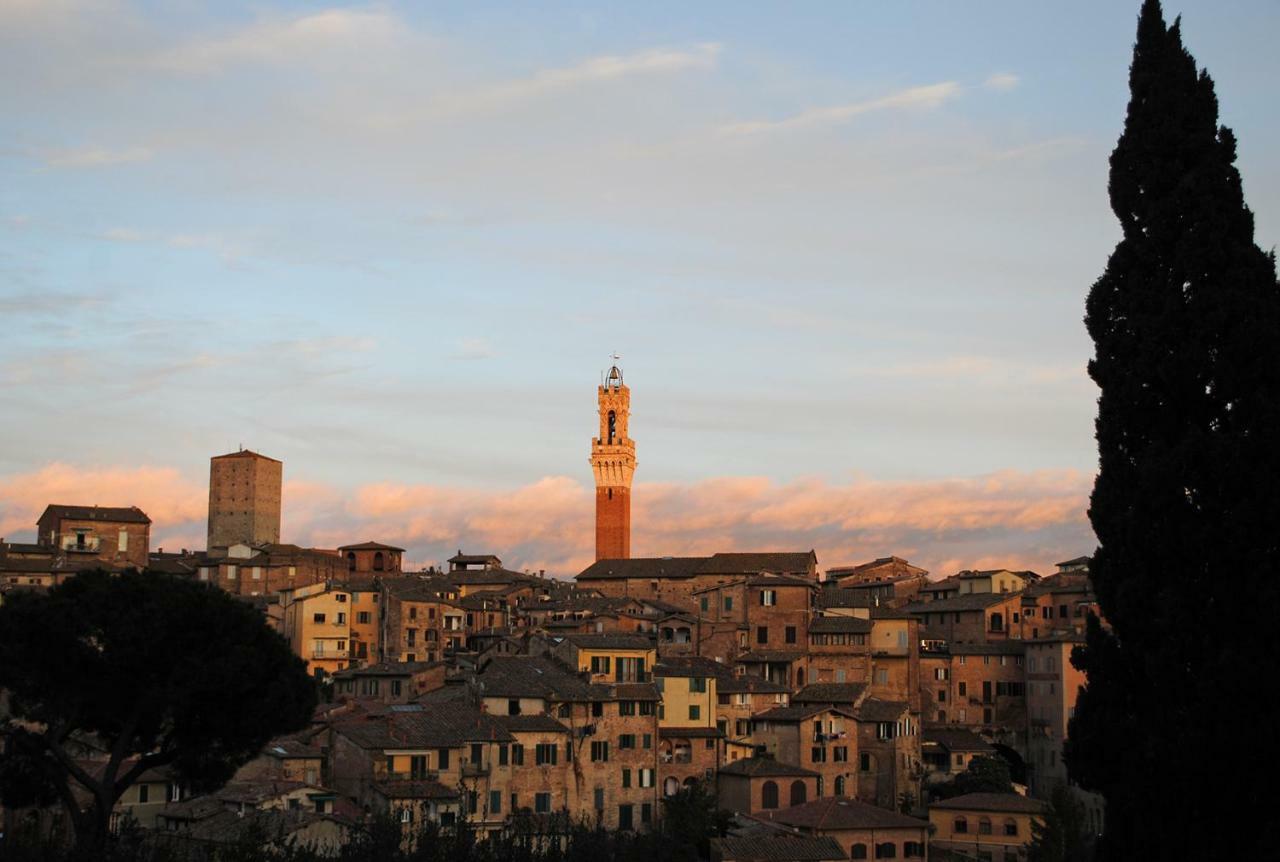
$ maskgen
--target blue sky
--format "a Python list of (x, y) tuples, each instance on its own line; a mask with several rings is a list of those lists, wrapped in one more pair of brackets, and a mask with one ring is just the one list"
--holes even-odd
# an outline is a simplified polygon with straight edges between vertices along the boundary
[[(22, 496), (53, 466), (124, 480), (94, 493), (129, 494), (129, 469), (161, 469), (198, 491), (210, 456), (243, 444), (286, 460), (286, 474), (332, 502), (323, 513), (293, 512), (296, 538), (323, 541), (364, 528), (395, 532), (405, 513), (378, 521), (356, 502), (369, 487), (435, 489), (476, 503), (437, 529), (399, 533), (422, 561), (455, 542), (504, 540), (475, 526), (477, 514), (548, 479), (585, 486), (597, 373), (618, 350), (632, 387), (641, 481), (690, 490), (724, 479), (760, 478), (776, 490), (917, 489), (1010, 476), (1024, 508), (1053, 488), (1086, 488), (1095, 463), (1083, 300), (1119, 233), (1106, 201), (1106, 160), (1122, 124), (1137, 2), (739, 4), (198, 4), (0, 0), (0, 316), (7, 324), (0, 348), (0, 530), (19, 532), (38, 500)], [(1188, 47), (1216, 79), (1224, 119), (1240, 137), (1240, 165), (1264, 249), (1280, 237), (1279, 132), (1274, 104), (1280, 9), (1274, 2), (1184, 2), (1165, 9), (1182, 15)], [(959, 540), (945, 525), (854, 540), (847, 525), (821, 534), (772, 532), (741, 523), (718, 539), (748, 544), (828, 541), (839, 555), (913, 549), (941, 563), (1008, 553), (1032, 562), (1088, 543), (1082, 502), (1064, 532), (1028, 538), (1010, 519)], [(575, 562), (575, 533), (511, 540), (521, 562)], [(198, 517), (160, 514), (175, 537), (197, 542)], [(665, 532), (640, 553), (697, 541)]]

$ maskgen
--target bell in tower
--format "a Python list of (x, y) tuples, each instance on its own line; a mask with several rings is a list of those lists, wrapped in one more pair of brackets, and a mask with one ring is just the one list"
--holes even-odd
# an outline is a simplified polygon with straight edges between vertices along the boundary
[(596, 486), (596, 559), (617, 559), (630, 557), (630, 491), (636, 462), (634, 441), (627, 436), (629, 412), (629, 390), (624, 383), (621, 369), (615, 363), (603, 376), (598, 390), (599, 434), (593, 438), (590, 462), (593, 468)]

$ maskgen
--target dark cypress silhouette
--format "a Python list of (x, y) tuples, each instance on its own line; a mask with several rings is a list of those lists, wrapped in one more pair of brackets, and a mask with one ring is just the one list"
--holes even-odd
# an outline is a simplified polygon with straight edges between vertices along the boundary
[(1235, 163), (1236, 139), (1219, 121), (1213, 83), (1182, 45), (1180, 21), (1166, 27), (1159, 0), (1147, 0), (1142, 7), (1130, 76), (1131, 98), (1123, 133), (1111, 158), (1110, 199), (1124, 233), (1088, 298), (1086, 323), (1097, 349), (1089, 371), (1101, 391), (1096, 429), (1101, 462), (1089, 513), (1100, 544), (1090, 568), (1108, 632), (1091, 619), (1087, 643), (1074, 660), (1089, 676), (1069, 730), (1066, 759), (1074, 780), (1107, 796), (1104, 858), (1253, 858), (1270, 846), (1274, 779), (1253, 760), (1273, 750), (1278, 714), (1271, 682), (1280, 652), (1273, 622), (1280, 585), (1280, 301), (1274, 257), (1258, 249)]

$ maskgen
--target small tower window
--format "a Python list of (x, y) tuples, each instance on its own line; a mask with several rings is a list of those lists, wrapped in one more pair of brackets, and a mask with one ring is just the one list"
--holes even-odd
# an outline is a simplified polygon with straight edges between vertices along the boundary
[(354, 552), (348, 552), (347, 557), (348, 571), (355, 571), (357, 563), (356, 562), (356, 556)]
[(612, 410), (608, 412), (608, 444), (612, 445), (615, 441), (616, 431), (616, 412)]
[(384, 556), (382, 551), (378, 551), (374, 553), (373, 568), (376, 571), (384, 571)]

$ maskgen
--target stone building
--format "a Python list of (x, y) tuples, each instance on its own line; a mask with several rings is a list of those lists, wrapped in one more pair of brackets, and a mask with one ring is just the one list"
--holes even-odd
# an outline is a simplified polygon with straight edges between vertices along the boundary
[(282, 462), (249, 450), (242, 449), (236, 452), (210, 458), (207, 552), (235, 544), (255, 545), (280, 543), (282, 486)]
[(50, 504), (37, 521), (37, 542), (39, 546), (55, 551), (72, 562), (104, 564), (109, 567), (148, 568), (151, 519), (137, 507), (109, 507)]
[(598, 389), (599, 435), (592, 440), (590, 463), (594, 472), (596, 488), (596, 560), (630, 558), (630, 536), (631, 488), (636, 462), (634, 441), (628, 435), (629, 407), (629, 388), (624, 384), (621, 370), (614, 364), (607, 373)]
[(720, 553), (707, 557), (666, 557), (598, 560), (574, 577), (579, 589), (595, 591), (601, 595), (663, 600), (687, 611), (697, 611), (698, 603), (693, 597), (694, 591), (743, 578), (765, 574), (798, 577), (817, 583), (817, 561), (815, 551), (804, 552), (764, 552)]
[(1014, 862), (1026, 858), (1026, 848), (1033, 838), (1033, 823), (1042, 822), (1047, 806), (1044, 802), (1014, 793), (971, 793), (932, 803), (929, 808), (929, 816), (934, 835), (932, 847), (935, 857), (949, 859), (998, 859), (1002, 862)]
[(399, 575), (402, 570), (402, 558), (404, 549), (374, 541), (367, 541), (362, 543), (340, 546), (337, 550), (346, 562), (346, 577), (349, 582), (360, 580), (369, 580), (375, 577), (386, 577)]
[(289, 544), (267, 544), (256, 546), (237, 543), (196, 556), (190, 563), (198, 580), (211, 583), (230, 593), (245, 596), (265, 596), (292, 589), (344, 579), (346, 565), (336, 551), (305, 548)]
[(814, 770), (783, 762), (767, 756), (757, 756), (736, 761), (721, 768), (717, 777), (717, 793), (720, 807), (736, 813), (749, 814), (802, 804), (819, 796), (818, 785), (820, 774)]
[(924, 859), (930, 856), (930, 823), (860, 801), (841, 797), (828, 797), (762, 815), (770, 822), (790, 827), (805, 835), (832, 838), (839, 844), (847, 859)]

